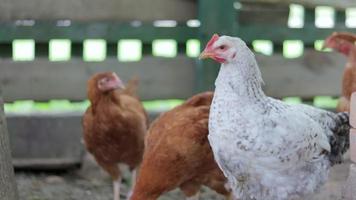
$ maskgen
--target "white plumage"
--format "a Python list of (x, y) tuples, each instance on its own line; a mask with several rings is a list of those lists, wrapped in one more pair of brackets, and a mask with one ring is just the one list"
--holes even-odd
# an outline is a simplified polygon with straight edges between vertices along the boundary
[(261, 88), (263, 81), (253, 53), (249, 49), (241, 39), (226, 36), (221, 36), (209, 49), (221, 48), (227, 54), (215, 83), (216, 88), (210, 113), (209, 128), (209, 141), (213, 150), (216, 161), (228, 179), (235, 195), (243, 199), (270, 200), (285, 200), (303, 198), (315, 192), (326, 182), (330, 166), (335, 162), (339, 162), (342, 154), (348, 147), (348, 115), (344, 113), (336, 114), (304, 105), (288, 105), (281, 101), (266, 96)]

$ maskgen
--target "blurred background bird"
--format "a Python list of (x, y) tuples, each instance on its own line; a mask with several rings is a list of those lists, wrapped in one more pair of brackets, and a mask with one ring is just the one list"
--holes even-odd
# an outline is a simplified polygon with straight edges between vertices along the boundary
[(211, 101), (213, 96), (213, 92), (206, 92), (195, 95), (179, 106), (160, 115), (152, 124), (148, 132), (146, 140), (146, 147), (141, 167), (131, 200), (155, 200), (162, 194), (176, 188), (181, 188), (188, 200), (195, 200), (199, 199), (199, 191), (203, 185), (207, 186), (221, 194), (229, 197), (230, 193), (226, 187), (226, 179), (214, 161), (211, 149), (207, 139), (208, 131), (208, 120)]
[(350, 98), (352, 93), (356, 91), (356, 47), (355, 43), (356, 39), (356, 35), (352, 33), (340, 32), (335, 32), (329, 36), (325, 41), (324, 46), (332, 49), (346, 56), (347, 60), (344, 71), (342, 81), (342, 94), (340, 98), (336, 109), (340, 112), (346, 111), (350, 111)]
[(148, 119), (145, 111), (136, 94), (138, 79), (133, 79), (125, 86), (118, 76), (114, 72), (97, 73), (90, 78), (87, 85), (88, 89), (88, 97), (91, 104), (85, 113), (82, 120), (83, 130), (83, 136), (86, 148), (95, 158), (96, 162), (113, 178), (114, 200), (120, 200), (120, 194), (121, 174), (118, 164), (127, 164), (130, 169), (134, 171), (132, 176), (133, 184), (135, 183), (135, 171), (141, 162), (144, 148), (144, 138), (148, 125)]

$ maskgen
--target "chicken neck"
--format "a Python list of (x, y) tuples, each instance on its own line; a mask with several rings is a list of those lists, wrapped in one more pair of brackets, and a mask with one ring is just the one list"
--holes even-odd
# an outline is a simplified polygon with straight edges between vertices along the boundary
[(251, 104), (256, 103), (262, 103), (266, 100), (266, 96), (262, 89), (262, 85), (263, 81), (258, 68), (257, 63), (253, 63), (251, 64), (243, 62), (237, 62), (235, 63), (223, 64), (220, 69), (218, 77), (215, 83), (217, 92), (230, 93), (237, 95), (240, 100), (240, 102), (245, 103)]

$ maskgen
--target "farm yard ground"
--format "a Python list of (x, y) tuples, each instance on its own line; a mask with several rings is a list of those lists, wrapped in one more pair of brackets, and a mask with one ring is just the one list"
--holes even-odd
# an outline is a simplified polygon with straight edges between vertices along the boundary
[[(16, 177), (21, 200), (104, 200), (112, 200), (112, 187), (110, 178), (102, 171), (98, 168), (90, 156), (86, 156), (81, 169), (68, 171), (59, 173), (17, 172)], [(342, 200), (341, 192), (348, 174), (349, 161), (345, 163), (334, 167), (331, 172), (329, 181), (319, 194), (315, 195), (311, 200)], [(222, 200), (223, 198), (208, 189), (204, 188), (200, 199), (209, 200)], [(159, 200), (180, 200), (185, 199), (180, 191), (176, 190), (161, 197)], [(126, 169), (124, 175), (124, 186), (122, 193), (127, 195), (130, 178), (128, 171)]]
[[(112, 186), (110, 177), (98, 167), (91, 156), (87, 155), (84, 159), (82, 168), (77, 170), (71, 170), (66, 172), (52, 173), (27, 172), (20, 171), (16, 173), (16, 178), (21, 200), (98, 200), (112, 200)], [(123, 166), (124, 185), (122, 189), (122, 199), (126, 200), (126, 195), (129, 189), (129, 187), (131, 181), (129, 171)], [(223, 198), (216, 193), (204, 188), (201, 195), (201, 199), (212, 200), (223, 200)], [(160, 200), (180, 200), (185, 198), (180, 191), (176, 190), (161, 197)]]

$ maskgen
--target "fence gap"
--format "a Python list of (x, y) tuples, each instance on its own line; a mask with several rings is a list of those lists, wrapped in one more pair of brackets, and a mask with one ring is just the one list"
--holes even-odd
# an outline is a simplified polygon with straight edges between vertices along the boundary
[(12, 58), (12, 44), (10, 43), (1, 43), (0, 46), (0, 57), (3, 58)]

